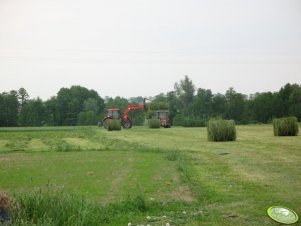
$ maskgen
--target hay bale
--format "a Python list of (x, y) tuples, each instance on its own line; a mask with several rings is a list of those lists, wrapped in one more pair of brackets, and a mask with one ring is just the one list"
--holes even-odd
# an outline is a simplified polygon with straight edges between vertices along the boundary
[(148, 123), (148, 127), (151, 128), (160, 128), (161, 126), (161, 121), (158, 119), (149, 119)]
[(211, 141), (235, 141), (236, 139), (236, 131), (235, 124), (234, 120), (223, 120), (219, 119), (221, 120), (210, 120), (207, 127), (207, 132), (208, 140)]
[(273, 126), (274, 136), (297, 136), (299, 131), (298, 128), (298, 121), (296, 117), (287, 117), (283, 118), (273, 119)]
[(121, 129), (121, 121), (116, 119), (111, 119), (113, 120), (109, 120), (108, 125), (108, 131), (120, 131)]

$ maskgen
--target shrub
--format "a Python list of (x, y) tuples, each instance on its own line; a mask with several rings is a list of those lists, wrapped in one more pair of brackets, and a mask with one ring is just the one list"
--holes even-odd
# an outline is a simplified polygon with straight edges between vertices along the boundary
[(299, 131), (298, 128), (298, 121), (296, 117), (287, 117), (285, 118), (281, 118), (275, 119), (273, 120), (273, 124), (274, 136), (297, 136)]
[(121, 121), (116, 119), (112, 120), (110, 120), (108, 124), (108, 131), (121, 130)]
[(236, 131), (235, 124), (234, 120), (210, 120), (208, 124), (207, 129), (208, 140), (211, 141), (235, 141), (236, 139)]
[(161, 126), (161, 121), (158, 119), (150, 119), (148, 122), (149, 129), (150, 128), (160, 128)]

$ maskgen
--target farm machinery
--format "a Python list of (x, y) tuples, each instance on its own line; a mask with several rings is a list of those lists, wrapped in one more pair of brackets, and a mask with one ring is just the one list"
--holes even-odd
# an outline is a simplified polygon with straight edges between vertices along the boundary
[[(103, 125), (106, 130), (109, 126), (109, 122), (112, 120), (119, 120), (121, 121), (121, 125), (123, 128), (130, 129), (132, 126), (132, 120), (130, 116), (130, 112), (134, 110), (143, 110), (147, 111), (146, 104), (146, 98), (144, 98), (142, 104), (129, 104), (122, 113), (120, 109), (121, 108), (111, 108), (107, 109), (107, 114), (102, 121), (103, 121)], [(166, 128), (170, 128), (171, 127), (171, 123), (168, 110), (157, 110), (156, 113), (155, 118), (160, 120), (161, 126), (162, 127)]]
[(130, 112), (134, 110), (146, 110), (146, 98), (144, 98), (143, 103), (144, 104), (131, 104), (127, 106), (123, 112), (121, 112), (119, 108), (113, 108), (107, 109), (107, 114), (104, 118), (103, 121), (103, 125), (107, 130), (110, 121), (113, 120), (119, 119), (121, 120), (121, 124), (123, 128), (127, 128), (128, 129), (132, 127), (132, 120), (130, 116), (129, 115)]
[(168, 128), (172, 127), (171, 126), (171, 123), (169, 115), (169, 111), (167, 110), (157, 110), (156, 113), (156, 119), (159, 119), (161, 123), (161, 127)]

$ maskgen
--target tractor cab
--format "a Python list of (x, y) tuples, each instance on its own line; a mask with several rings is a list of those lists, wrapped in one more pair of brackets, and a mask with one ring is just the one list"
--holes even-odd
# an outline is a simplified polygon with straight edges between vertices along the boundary
[(167, 110), (158, 110), (157, 113), (156, 118), (160, 120), (161, 124), (162, 127), (166, 128), (170, 128), (171, 126), (171, 124), (169, 116), (169, 111)]
[(112, 119), (120, 119), (120, 109), (118, 108), (110, 108), (112, 109), (107, 109), (107, 117), (110, 117)]

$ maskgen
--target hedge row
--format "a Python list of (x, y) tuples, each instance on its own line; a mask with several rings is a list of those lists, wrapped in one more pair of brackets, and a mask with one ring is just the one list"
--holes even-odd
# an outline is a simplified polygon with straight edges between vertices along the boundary
[(210, 120), (208, 124), (207, 129), (208, 140), (211, 141), (235, 141), (236, 139), (236, 131), (235, 124), (234, 120)]
[(183, 120), (182, 125), (184, 127), (205, 127), (206, 125), (206, 120), (189, 119), (188, 119), (184, 119), (186, 120)]
[(274, 136), (297, 136), (299, 131), (298, 128), (298, 121), (296, 117), (285, 117), (287, 118), (282, 118), (274, 119), (273, 122)]

